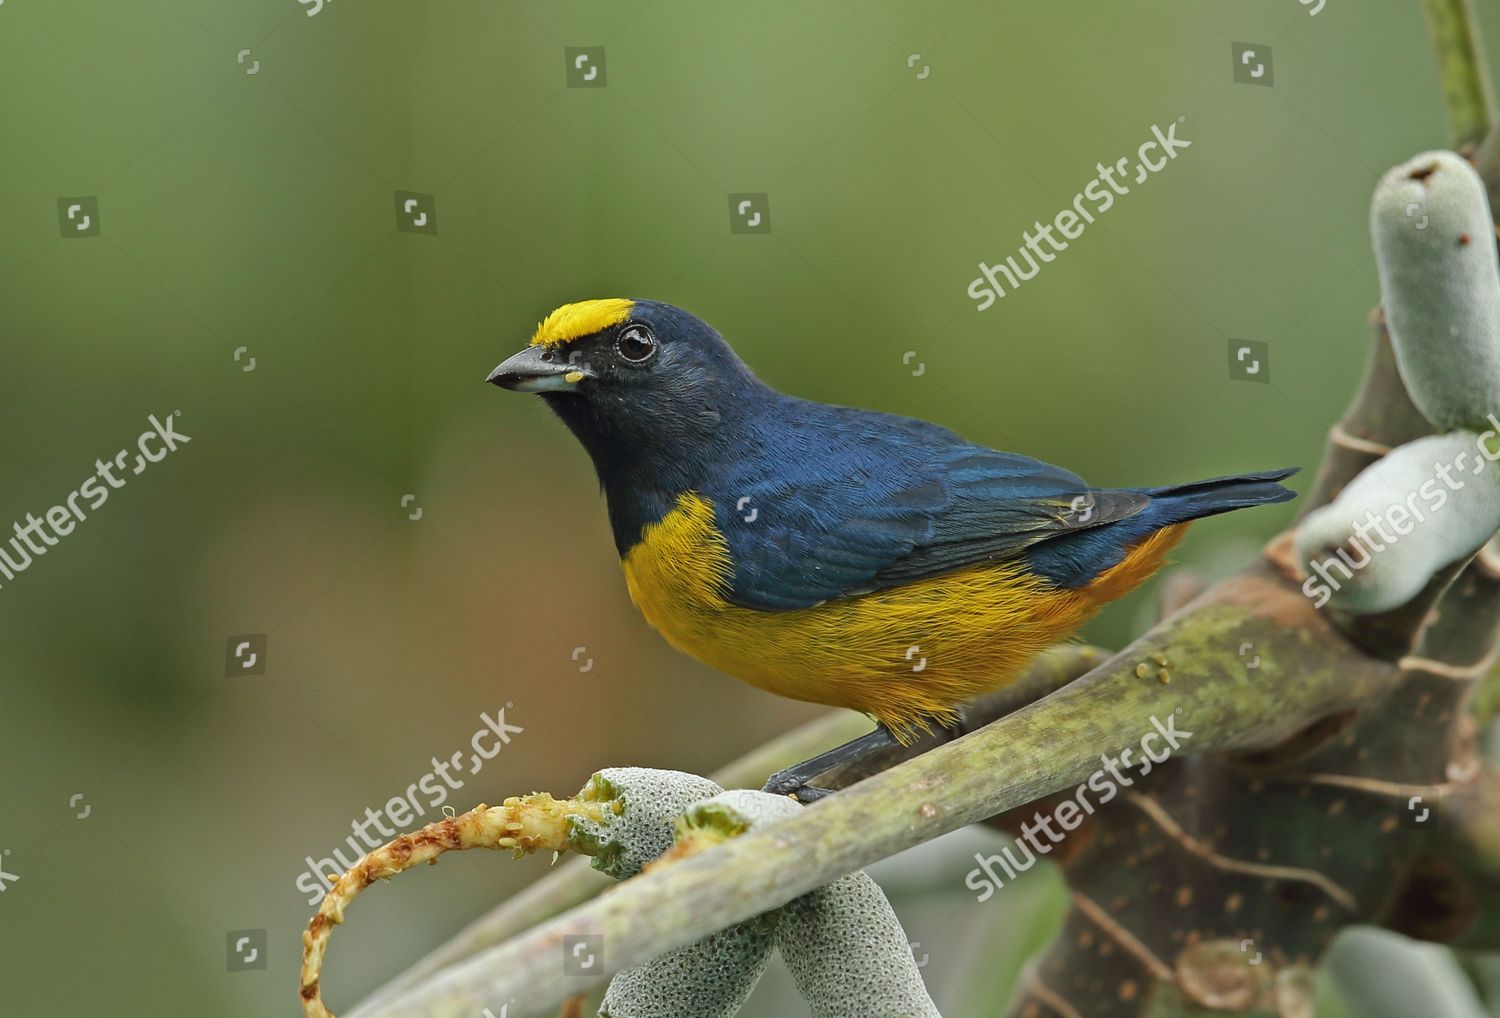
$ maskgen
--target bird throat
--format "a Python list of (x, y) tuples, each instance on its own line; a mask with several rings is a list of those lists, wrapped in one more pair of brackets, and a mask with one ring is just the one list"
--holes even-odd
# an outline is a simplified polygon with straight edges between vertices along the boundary
[(701, 487), (710, 472), (718, 441), (726, 440), (718, 413), (706, 409), (695, 421), (684, 421), (680, 415), (667, 417), (630, 415), (628, 420), (618, 420), (587, 397), (564, 394), (543, 394), (543, 398), (565, 423), (591, 458), (605, 495), (617, 549), (622, 556), (640, 540), (645, 526), (658, 522), (672, 510), (681, 494)]

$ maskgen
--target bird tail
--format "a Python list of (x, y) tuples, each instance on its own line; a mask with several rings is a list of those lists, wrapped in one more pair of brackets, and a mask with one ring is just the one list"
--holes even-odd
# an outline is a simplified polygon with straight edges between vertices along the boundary
[(1155, 525), (1165, 526), (1252, 506), (1285, 502), (1295, 497), (1296, 493), (1278, 482), (1296, 473), (1301, 468), (1292, 467), (1269, 471), (1221, 477), (1186, 484), (1152, 488), (1131, 489), (1152, 498), (1147, 511)]
[(1063, 588), (1086, 587), (1091, 598), (1101, 604), (1131, 590), (1162, 565), (1169, 550), (1182, 537), (1188, 521), (1251, 506), (1283, 502), (1295, 497), (1295, 493), (1277, 482), (1297, 472), (1297, 467), (1210, 479), (1182, 485), (1124, 490), (1150, 500), (1140, 512), (1096, 527), (1076, 530), (1037, 544), (1028, 551), (1033, 568)]

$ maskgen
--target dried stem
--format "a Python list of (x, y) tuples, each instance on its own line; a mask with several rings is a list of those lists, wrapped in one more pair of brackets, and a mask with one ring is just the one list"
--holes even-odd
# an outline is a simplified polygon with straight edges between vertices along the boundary
[(300, 991), (306, 1018), (333, 1018), (321, 998), (321, 974), (332, 929), (343, 922), (346, 908), (368, 885), (424, 863), (433, 865), (444, 853), (475, 848), (512, 849), (517, 856), (541, 849), (560, 853), (568, 848), (568, 816), (586, 816), (598, 822), (609, 804), (574, 800), (559, 801), (544, 792), (521, 797), (511, 797), (499, 806), (481, 805), (462, 815), (437, 821), (411, 833), (403, 835), (363, 856), (350, 871), (338, 877), (304, 934)]

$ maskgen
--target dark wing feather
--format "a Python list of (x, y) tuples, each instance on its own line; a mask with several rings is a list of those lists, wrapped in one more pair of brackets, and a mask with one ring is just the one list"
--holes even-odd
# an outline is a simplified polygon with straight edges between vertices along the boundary
[(1075, 497), (1014, 499), (1004, 502), (959, 502), (939, 519), (939, 536), (929, 543), (919, 544), (908, 554), (884, 568), (876, 575), (882, 586), (916, 580), (978, 564), (1013, 557), (1037, 543), (1059, 535), (1114, 522), (1140, 512), (1150, 500), (1146, 496), (1130, 492), (1088, 491), (1075, 503)]
[(1092, 490), (1077, 476), (1032, 458), (977, 447), (934, 425), (897, 429), (887, 422), (906, 420), (871, 414), (858, 430), (823, 430), (819, 442), (776, 456), (776, 469), (756, 471), (752, 460), (726, 475), (724, 488), (712, 493), (719, 526), (729, 543), (734, 570), (729, 597), (732, 602), (761, 610), (788, 610), (902, 584), (1018, 555), (1041, 540), (1119, 520), (1140, 512), (1150, 499), (1142, 493)]

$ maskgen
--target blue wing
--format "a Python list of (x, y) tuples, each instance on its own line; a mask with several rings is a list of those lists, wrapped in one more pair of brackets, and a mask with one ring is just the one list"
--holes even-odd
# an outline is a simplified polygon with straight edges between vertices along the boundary
[(1141, 492), (1093, 491), (1077, 475), (1031, 458), (972, 445), (946, 429), (922, 421), (865, 411), (803, 403), (798, 418), (768, 426), (754, 449), (730, 458), (709, 493), (719, 528), (728, 541), (734, 570), (729, 597), (734, 603), (762, 610), (791, 610), (1019, 555), (1042, 540), (1123, 519), (1140, 512), (1151, 500)]

